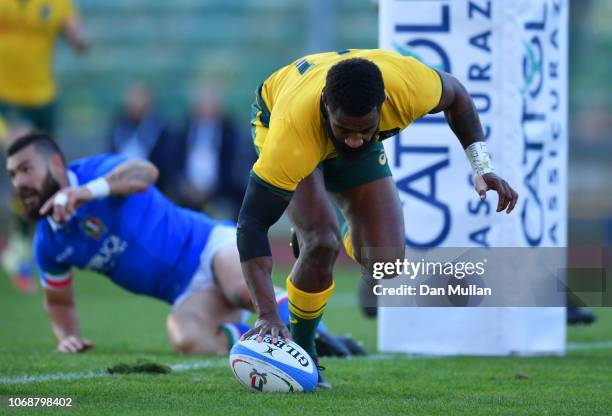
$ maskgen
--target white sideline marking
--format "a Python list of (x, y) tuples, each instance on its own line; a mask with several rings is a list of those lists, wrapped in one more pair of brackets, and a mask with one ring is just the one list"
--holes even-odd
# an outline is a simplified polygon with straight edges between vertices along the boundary
[(0, 385), (3, 384), (7, 385), (12, 384), (26, 384), (53, 381), (68, 381), (101, 377), (107, 375), (104, 371), (91, 371), (90, 372), (72, 373), (57, 373), (53, 374), (31, 375), (16, 376), (0, 377)]
[[(28, 384), (35, 383), (53, 381), (68, 381), (84, 379), (98, 378), (112, 376), (105, 371), (88, 371), (90, 372), (70, 373), (60, 373), (33, 375), (11, 376), (0, 377), (0, 385)], [(226, 360), (215, 360), (213, 361), (202, 361), (187, 363), (182, 363), (170, 365), (171, 369), (175, 372), (180, 372), (200, 369), (205, 368), (220, 368), (228, 365)], [(386, 354), (373, 354), (367, 357), (353, 358), (353, 360), (386, 360), (399, 357), (398, 355)], [(413, 359), (416, 357), (408, 356), (402, 356), (402, 359)], [(325, 359), (335, 359), (330, 357)], [(423, 359), (428, 357), (419, 357)]]
[[(6, 385), (27, 384), (54, 381), (68, 381), (106, 377), (111, 375), (104, 371), (88, 371), (90, 372), (70, 373), (60, 373), (33, 375), (11, 376), (0, 377), (0, 385)], [(209, 360), (174, 364), (169, 367), (175, 372), (180, 372), (207, 368), (220, 368), (228, 365), (226, 360)], [(419, 356), (396, 354), (372, 354), (365, 357), (357, 357), (349, 359), (351, 360), (383, 360), (398, 359), (407, 360), (416, 359), (449, 358), (446, 356)], [(608, 349), (612, 349), (612, 340), (607, 341), (572, 343), (567, 343), (567, 351), (582, 351)], [(335, 360), (332, 358), (326, 358), (326, 361), (330, 359)]]
[[(26, 384), (53, 381), (68, 381), (86, 379), (105, 377), (106, 376), (111, 376), (105, 371), (94, 371), (75, 373), (61, 373), (34, 375), (12, 376), (0, 377), (0, 385), (19, 384)], [(225, 360), (217, 360), (213, 361), (202, 361), (187, 363), (181, 363), (168, 366), (175, 372), (180, 372), (200, 369), (205, 368), (218, 368), (228, 365)]]
[(567, 343), (567, 350), (570, 351), (594, 350), (607, 349), (612, 349), (612, 340), (607, 341), (592, 342), (574, 343)]
[(228, 366), (229, 365), (227, 360), (215, 360), (213, 361), (201, 361), (189, 363), (182, 363), (171, 365), (170, 364), (170, 368), (174, 371), (178, 372), (187, 371), (205, 368), (220, 368), (224, 366)]

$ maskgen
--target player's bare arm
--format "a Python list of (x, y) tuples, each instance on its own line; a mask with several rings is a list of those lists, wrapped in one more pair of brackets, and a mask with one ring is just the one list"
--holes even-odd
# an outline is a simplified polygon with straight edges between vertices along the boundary
[(42, 216), (50, 213), (55, 221), (61, 223), (65, 223), (78, 207), (94, 199), (109, 196), (126, 196), (143, 191), (157, 180), (159, 174), (157, 168), (148, 161), (140, 160), (132, 160), (119, 165), (104, 177), (96, 179), (79, 187), (62, 189), (45, 202), (39, 211)]
[(44, 303), (51, 325), (54, 334), (58, 341), (57, 351), (65, 353), (78, 353), (94, 347), (94, 344), (90, 341), (81, 337), (80, 332), (80, 322), (78, 313), (75, 306), (73, 289), (71, 285), (58, 288), (51, 287), (45, 288), (44, 295)]
[(125, 196), (144, 191), (152, 184), (156, 182), (159, 175), (157, 168), (150, 162), (142, 160), (135, 160), (124, 163), (118, 166), (105, 177), (110, 187), (110, 195), (117, 196)]
[(243, 339), (258, 332), (261, 337), (270, 333), (274, 339), (279, 336), (290, 338), (289, 331), (278, 315), (277, 308), (271, 276), (272, 268), (272, 260), (270, 246), (268, 238), (268, 230), (281, 216), (287, 207), (289, 201), (265, 187), (251, 177), (248, 186), (238, 220), (237, 242), (243, 273), (259, 319), (250, 331), (243, 335)]
[(85, 32), (84, 27), (81, 20), (77, 18), (69, 18), (64, 24), (63, 32), (64, 36), (71, 47), (79, 53), (84, 53), (88, 51), (90, 47), (90, 43), (88, 38)]
[[(439, 72), (443, 85), (441, 98), (439, 103), (430, 113), (435, 113), (443, 111), (450, 127), (457, 137), (468, 154), (472, 155), (477, 160), (471, 160), (472, 164), (478, 165), (479, 148), (484, 145), (484, 133), (474, 104), (469, 94), (463, 85), (453, 76), (444, 72)], [(518, 199), (518, 194), (506, 181), (487, 169), (480, 172), (475, 168), (475, 187), (481, 198), (486, 199), (486, 190), (495, 190), (498, 194), (497, 213), (505, 210), (509, 214), (514, 208)]]

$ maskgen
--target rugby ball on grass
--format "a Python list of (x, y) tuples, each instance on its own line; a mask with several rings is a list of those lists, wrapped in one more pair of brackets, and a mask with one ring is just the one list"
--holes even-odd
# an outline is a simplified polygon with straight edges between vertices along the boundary
[(312, 391), (316, 388), (318, 381), (318, 375), (316, 366), (312, 358), (295, 342), (284, 339), (272, 343), (272, 338), (269, 334), (264, 337), (262, 342), (256, 342), (257, 334), (238, 342), (231, 349), (229, 359), (231, 368), (238, 381), (249, 390), (253, 392), (307, 392)]

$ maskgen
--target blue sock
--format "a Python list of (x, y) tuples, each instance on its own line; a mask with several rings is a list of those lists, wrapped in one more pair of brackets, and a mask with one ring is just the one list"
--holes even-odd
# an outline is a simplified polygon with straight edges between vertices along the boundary
[[(245, 310), (241, 320), (239, 323), (231, 323), (225, 324), (220, 327), (225, 333), (228, 338), (228, 342), (230, 347), (239, 340), (241, 335), (248, 331), (251, 327), (244, 323), (250, 318), (250, 312)], [(289, 305), (287, 292), (283, 290), (277, 290), (275, 294), (277, 303), (277, 309), (280, 319), (287, 325), (289, 325)], [(328, 333), (327, 329), (323, 322), (319, 322), (316, 330), (323, 332)]]
[(276, 293), (277, 309), (279, 316), (283, 322), (287, 325), (289, 324), (289, 314), (288, 297), (286, 291), (279, 291)]

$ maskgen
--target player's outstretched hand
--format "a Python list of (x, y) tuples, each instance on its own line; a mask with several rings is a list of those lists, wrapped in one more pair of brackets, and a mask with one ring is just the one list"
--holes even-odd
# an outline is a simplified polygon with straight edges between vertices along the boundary
[(93, 198), (91, 191), (84, 187), (69, 188), (71, 187), (60, 190), (50, 198), (45, 203), (41, 208), (39, 212), (42, 215), (46, 215), (51, 214), (54, 221), (58, 223), (66, 223), (74, 213), (75, 210), (83, 204), (92, 200)]
[(491, 190), (495, 190), (498, 194), (499, 197), (496, 212), (500, 212), (504, 210), (509, 214), (514, 208), (518, 200), (518, 193), (504, 180), (495, 174), (493, 173), (487, 173), (482, 176), (476, 176), (474, 183), (476, 191), (479, 193), (481, 200), (486, 200), (486, 191)]
[(86, 339), (71, 335), (66, 337), (60, 341), (57, 347), (57, 352), (68, 353), (76, 353), (83, 352), (87, 350), (95, 347), (94, 343)]
[(291, 339), (291, 336), (287, 327), (282, 321), (276, 313), (274, 316), (260, 316), (251, 330), (242, 335), (241, 340), (243, 340), (254, 334), (258, 334), (257, 341), (262, 342), (264, 336), (268, 334), (272, 335), (272, 343), (276, 342), (279, 337), (282, 338)]

